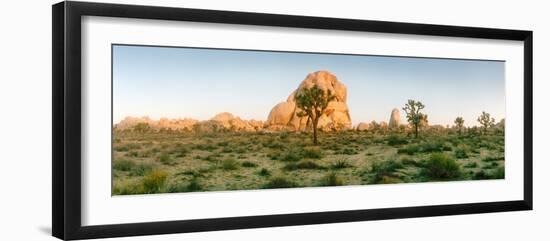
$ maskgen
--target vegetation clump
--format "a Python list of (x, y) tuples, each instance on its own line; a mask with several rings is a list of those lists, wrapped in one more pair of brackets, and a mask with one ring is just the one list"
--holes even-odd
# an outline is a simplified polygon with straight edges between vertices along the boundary
[(432, 154), (425, 164), (425, 172), (429, 177), (437, 179), (449, 179), (456, 178), (460, 177), (461, 173), (460, 167), (458, 163), (453, 159), (447, 155), (439, 153), (434, 153), (436, 154)]

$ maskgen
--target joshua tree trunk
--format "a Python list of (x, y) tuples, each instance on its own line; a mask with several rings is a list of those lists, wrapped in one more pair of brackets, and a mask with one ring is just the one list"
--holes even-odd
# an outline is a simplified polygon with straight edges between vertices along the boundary
[(419, 137), (418, 136), (418, 125), (415, 125), (415, 138)]
[(318, 145), (317, 136), (317, 130), (318, 118), (314, 118), (313, 125), (312, 124), (313, 128), (313, 141), (314, 145)]

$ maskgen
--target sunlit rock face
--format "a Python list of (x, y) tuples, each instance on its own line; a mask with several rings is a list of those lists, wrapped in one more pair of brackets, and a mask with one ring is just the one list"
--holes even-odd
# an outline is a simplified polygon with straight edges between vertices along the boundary
[(330, 91), (335, 97), (328, 105), (328, 106), (319, 119), (318, 128), (323, 131), (335, 131), (351, 129), (351, 120), (347, 103), (347, 89), (345, 85), (339, 81), (335, 75), (327, 71), (319, 71), (309, 74), (300, 84), (297, 89), (290, 94), (286, 101), (281, 102), (274, 106), (270, 112), (267, 120), (265, 124), (267, 129), (276, 130), (284, 130), (303, 131), (311, 128), (311, 124), (307, 117), (301, 117), (297, 115), (301, 111), (296, 105), (295, 96), (300, 94), (303, 89), (315, 86), (326, 92)]

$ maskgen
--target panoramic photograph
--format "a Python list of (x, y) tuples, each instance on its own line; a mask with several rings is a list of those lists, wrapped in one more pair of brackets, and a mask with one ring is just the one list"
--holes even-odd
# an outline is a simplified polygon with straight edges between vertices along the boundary
[(369, 185), (505, 179), (505, 61), (481, 60), (270, 51), (128, 45), (112, 45), (112, 195), (121, 195), (320, 187), (354, 185)]

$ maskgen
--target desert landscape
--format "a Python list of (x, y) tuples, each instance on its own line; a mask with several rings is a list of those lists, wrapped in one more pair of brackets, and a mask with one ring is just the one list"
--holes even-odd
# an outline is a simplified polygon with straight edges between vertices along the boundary
[[(265, 119), (245, 119), (228, 112), (219, 113), (208, 119), (199, 120), (188, 117), (152, 119), (148, 117), (128, 116), (113, 124), (112, 194), (116, 195), (283, 188), (406, 183), (500, 179), (504, 179), (505, 119), (497, 120), (484, 109), (475, 110), (480, 114), (476, 119), (465, 119), (457, 113), (452, 125), (430, 124), (430, 106), (424, 105), (422, 99), (410, 99), (397, 106), (386, 109), (387, 120), (377, 122), (371, 119), (353, 120), (355, 110), (349, 108), (347, 85), (331, 72), (322, 70), (307, 74), (303, 80), (296, 80), (296, 89), (288, 89), (288, 98), (274, 101), (272, 110), (265, 109)], [(465, 121), (478, 124), (465, 127)]]

